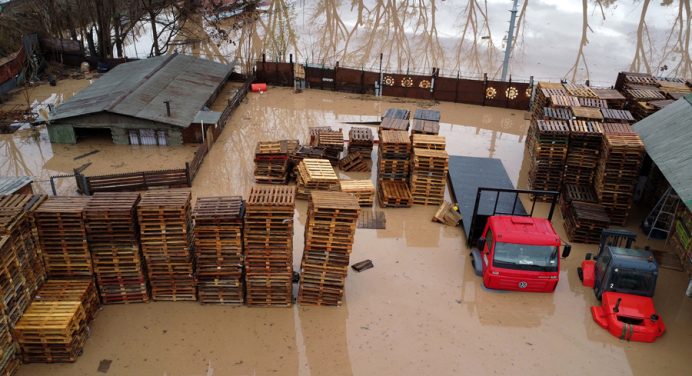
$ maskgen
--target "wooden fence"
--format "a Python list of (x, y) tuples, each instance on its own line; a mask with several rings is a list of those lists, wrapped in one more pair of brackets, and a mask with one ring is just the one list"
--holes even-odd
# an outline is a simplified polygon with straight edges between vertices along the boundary
[[(382, 95), (427, 100), (434, 100), (524, 110), (528, 110), (530, 104), (532, 84), (523, 82), (497, 81), (485, 79), (479, 80), (439, 76), (439, 69), (433, 69), (430, 75), (419, 75), (399, 73), (382, 73)], [(310, 88), (366, 94), (374, 94), (376, 86), (380, 80), (380, 72), (360, 70), (340, 67), (338, 63), (333, 67), (308, 65), (304, 67), (306, 84)], [(258, 81), (277, 86), (294, 86), (294, 63), (257, 61), (255, 72)]]
[[(75, 170), (74, 174), (78, 189), (81, 193), (89, 195), (101, 191), (137, 191), (155, 188), (167, 188), (190, 187), (200, 168), (209, 150), (209, 144), (203, 143), (198, 148), (191, 161), (185, 163), (185, 168), (136, 172), (93, 176), (86, 176)], [(244, 99), (255, 76), (246, 79), (241, 87), (228, 102), (220, 118), (218, 125), (214, 130), (214, 141), (219, 137), (228, 119)]]

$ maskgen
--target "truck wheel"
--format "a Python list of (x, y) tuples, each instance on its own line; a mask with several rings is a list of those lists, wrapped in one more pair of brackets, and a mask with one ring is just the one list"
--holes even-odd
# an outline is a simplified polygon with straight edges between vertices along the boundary
[(482, 276), (483, 272), (482, 267), (482, 263), (480, 253), (477, 249), (473, 248), (471, 252), (472, 259), (471, 259), (473, 270), (474, 268), (474, 273), (478, 276)]
[(583, 269), (580, 267), (578, 267), (577, 270), (578, 276), (580, 281), (583, 282)]

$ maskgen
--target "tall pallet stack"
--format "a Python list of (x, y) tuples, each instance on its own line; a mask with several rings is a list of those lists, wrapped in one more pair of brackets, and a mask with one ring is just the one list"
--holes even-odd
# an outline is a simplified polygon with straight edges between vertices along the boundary
[(365, 127), (352, 127), (349, 131), (349, 136), (348, 153), (351, 154), (356, 153), (360, 153), (364, 158), (371, 159), (372, 149), (373, 151), (374, 139), (372, 129)]
[(615, 87), (627, 100), (627, 108), (638, 121), (645, 117), (654, 113), (657, 109), (653, 102), (670, 100), (659, 89), (659, 83), (653, 76), (644, 73), (624, 72), (620, 72), (617, 77)]
[(633, 199), (634, 190), (645, 151), (643, 143), (637, 134), (626, 124), (603, 124), (604, 140), (601, 159), (595, 177), (595, 189), (602, 204), (606, 209), (611, 224), (621, 226), (626, 224)]
[(198, 291), (198, 300), (203, 303), (240, 304), (244, 303), (243, 278), (243, 226), (244, 204), (241, 196), (213, 197), (198, 198), (193, 212), (194, 224), (197, 287)]
[(561, 186), (565, 160), (568, 150), (569, 130), (569, 125), (566, 121), (543, 120), (537, 120), (530, 127), (527, 139), (527, 146), (531, 158), (531, 162), (529, 172), (529, 185), (531, 189), (538, 190), (559, 191)]
[(282, 140), (280, 141), (261, 141), (257, 143), (255, 151), (255, 168), (254, 172), (255, 182), (267, 184), (286, 184), (291, 167), (289, 156), (293, 154), (299, 147), (299, 142), (296, 140)]
[(101, 299), (105, 304), (147, 302), (149, 298), (147, 283), (139, 241), (139, 230), (137, 224), (137, 204), (139, 200), (139, 194), (132, 192), (96, 192), (85, 208), (85, 218), (88, 238), (91, 250), (95, 273)]
[(535, 118), (541, 118), (543, 115), (543, 109), (546, 107), (551, 107), (551, 98), (555, 96), (567, 96), (568, 94), (561, 83), (539, 82), (536, 88), (534, 101), (531, 110), (532, 113)]
[(297, 197), (301, 199), (307, 199), (312, 191), (323, 190), (330, 190), (335, 191), (339, 189), (339, 180), (331, 164), (328, 160), (320, 159), (310, 159), (306, 158), (301, 161), (298, 166), (297, 189)]
[(287, 307), (292, 304), (293, 252), (293, 221), (296, 190), (291, 186), (277, 186), (257, 185), (252, 188), (246, 203), (246, 210), (244, 220), (245, 275), (246, 293), (246, 304), (252, 306), (282, 306)]
[(595, 193), (590, 185), (577, 185), (565, 184), (560, 197), (560, 206), (564, 220), (564, 227), (570, 241), (577, 242), (594, 244), (599, 242), (601, 233), (603, 229), (608, 228), (610, 221), (603, 205), (599, 204)]
[(83, 197), (70, 197), (56, 196), (47, 198), (34, 212), (34, 217), (40, 240), (46, 271), (49, 277), (70, 278), (91, 278), (93, 274), (93, 265), (88, 243), (86, 228), (84, 218), (84, 211), (91, 198)]
[(0, 292), (2, 300), (3, 314), (7, 316), (10, 325), (14, 325), (19, 319), (30, 303), (32, 298), (29, 291), (24, 275), (22, 273), (22, 267), (17, 256), (18, 252), (18, 248), (15, 242), (9, 236), (0, 236)]
[[(18, 356), (18, 346), (16, 342), (12, 337), (9, 322), (7, 316), (2, 313), (0, 309), (0, 375), (7, 376), (14, 375), (19, 367), (20, 363)], [(3, 308), (1, 302), (0, 302), (0, 307)]]
[(191, 201), (190, 191), (178, 190), (169, 191), (150, 191), (143, 194), (137, 208), (142, 250), (146, 263), (148, 275), (151, 287), (151, 296), (153, 300), (176, 301), (188, 300), (196, 301), (196, 289), (193, 273)]
[(408, 185), (408, 181), (410, 169), (411, 143), (407, 132), (403, 131), (387, 130), (381, 130), (379, 135), (380, 139), (378, 150), (378, 196), (381, 206), (386, 207), (410, 207), (412, 198)]
[(440, 205), (444, 202), (444, 198), (448, 169), (448, 155), (446, 151), (414, 148), (411, 166), (410, 188), (414, 204), (429, 205)]
[(301, 273), (298, 297), (299, 305), (319, 305), (336, 306), (342, 304), (345, 284), (360, 208), (354, 196), (343, 192), (312, 192), (309, 202), (308, 216), (305, 228), (305, 245), (301, 265)]
[(581, 120), (573, 120), (568, 122), (570, 131), (569, 136), (568, 152), (565, 161), (564, 184), (588, 185), (592, 184), (601, 149), (603, 133), (600, 123), (594, 122), (588, 122)]

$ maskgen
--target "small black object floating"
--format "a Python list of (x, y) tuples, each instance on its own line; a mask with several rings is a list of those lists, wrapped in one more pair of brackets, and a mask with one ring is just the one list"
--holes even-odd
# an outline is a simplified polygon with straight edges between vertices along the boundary
[(361, 261), (352, 265), (351, 268), (358, 272), (362, 272), (363, 271), (374, 267), (374, 265), (371, 260), (367, 260)]

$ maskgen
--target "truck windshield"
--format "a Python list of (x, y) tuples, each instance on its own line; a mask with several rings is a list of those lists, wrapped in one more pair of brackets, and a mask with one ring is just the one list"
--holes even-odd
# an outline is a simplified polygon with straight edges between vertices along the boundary
[(553, 272), (558, 271), (558, 250), (556, 246), (544, 246), (496, 242), (495, 246), (493, 262), (494, 266), (502, 268), (525, 270)]
[(655, 287), (656, 277), (652, 273), (628, 269), (616, 268), (614, 271), (610, 286), (608, 286), (608, 290), (625, 293), (647, 296), (652, 296)]

